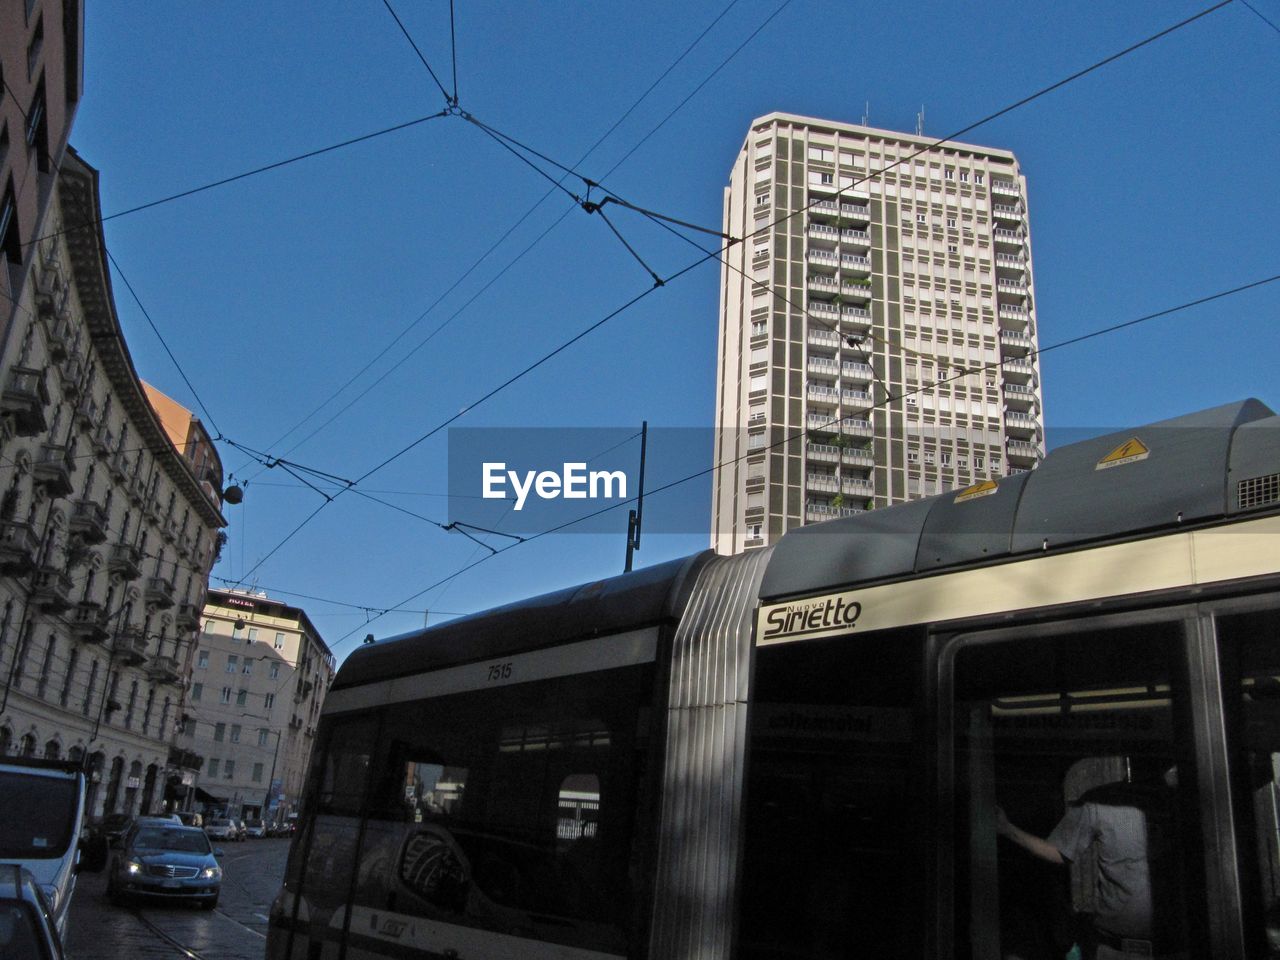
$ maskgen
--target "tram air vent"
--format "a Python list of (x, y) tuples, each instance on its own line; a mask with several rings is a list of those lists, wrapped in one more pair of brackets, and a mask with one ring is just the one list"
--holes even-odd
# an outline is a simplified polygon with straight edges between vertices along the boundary
[(1255, 508), (1280, 502), (1280, 473), (1274, 473), (1267, 475), (1241, 480), (1238, 484), (1238, 509), (1242, 510)]

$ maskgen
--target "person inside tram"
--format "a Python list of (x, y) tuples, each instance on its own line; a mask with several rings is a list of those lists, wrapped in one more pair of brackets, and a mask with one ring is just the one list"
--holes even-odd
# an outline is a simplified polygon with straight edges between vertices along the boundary
[(1051, 865), (1078, 866), (1091, 859), (1093, 889), (1078, 937), (1083, 960), (1124, 960), (1128, 957), (1179, 957), (1186, 939), (1180, 935), (1178, 900), (1181, 886), (1176, 854), (1176, 832), (1170, 826), (1177, 768), (1170, 768), (1161, 778), (1145, 782), (1109, 783), (1084, 792), (1046, 838), (1040, 837), (1011, 823), (1003, 808), (997, 808), (997, 833), (1025, 852)]

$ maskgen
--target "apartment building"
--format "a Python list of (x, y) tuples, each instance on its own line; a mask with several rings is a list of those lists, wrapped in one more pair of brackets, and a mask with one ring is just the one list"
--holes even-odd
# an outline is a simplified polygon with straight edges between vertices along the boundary
[(936, 147), (925, 137), (774, 112), (753, 122), (732, 170), (724, 199), (724, 231), (742, 241), (729, 248), (721, 274), (715, 457), (711, 547), (724, 554), (764, 546), (795, 526), (850, 515), (1031, 468), (1043, 457), (1043, 426), (1026, 182), (1012, 152), (956, 142)]
[(17, 327), (23, 326), (20, 318), (33, 310), (28, 280), (38, 253), (33, 241), (40, 236), (55, 186), (57, 173), (83, 89), (83, 8), (77, 0), (0, 0), (0, 145), (0, 327), (0, 363), (6, 359)]
[(48, 236), (36, 242), (30, 280), (30, 307), (17, 311), (11, 348), (0, 365), (0, 699), (0, 753), (81, 759), (89, 772), (89, 813), (147, 813), (162, 806), (165, 785), (182, 764), (170, 749), (210, 570), (220, 545), (222, 468), (205, 429), (190, 413), (139, 380), (115, 310), (101, 228), (97, 172), (69, 148), (62, 157), (46, 220)]
[(323, 700), (335, 672), (335, 660), (305, 611), (260, 593), (211, 589), (206, 602), (179, 747), (205, 759), (194, 797), (206, 808), (229, 815), (280, 821), (293, 811), (302, 791)]

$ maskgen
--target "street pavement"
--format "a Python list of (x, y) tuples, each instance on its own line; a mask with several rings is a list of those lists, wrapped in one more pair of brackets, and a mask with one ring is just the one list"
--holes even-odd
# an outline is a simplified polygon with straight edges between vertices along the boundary
[(106, 873), (83, 873), (79, 876), (68, 923), (67, 954), (69, 960), (172, 960), (176, 957), (192, 957), (146, 926), (148, 922), (202, 960), (264, 960), (268, 910), (283, 877), (289, 841), (285, 839), (265, 839), (234, 843), (214, 843), (226, 852), (220, 862), (225, 870), (219, 906), (210, 912), (185, 904), (147, 903), (134, 907), (115, 906), (106, 898)]

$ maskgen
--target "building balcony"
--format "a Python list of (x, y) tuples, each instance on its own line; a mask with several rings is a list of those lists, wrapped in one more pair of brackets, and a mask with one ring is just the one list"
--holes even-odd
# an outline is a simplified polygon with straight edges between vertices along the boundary
[(148, 654), (149, 643), (145, 634), (137, 627), (127, 627), (117, 635), (115, 650), (120, 659), (127, 664), (136, 665), (146, 661)]
[(174, 684), (178, 683), (181, 677), (181, 670), (177, 660), (168, 656), (158, 656), (151, 659), (147, 666), (147, 675), (157, 682)]
[(92, 433), (91, 441), (95, 455), (102, 460), (109, 459), (115, 443), (114, 434), (105, 423), (101, 423)]
[(42, 446), (40, 456), (33, 466), (32, 470), (33, 482), (44, 487), (50, 497), (65, 497), (73, 491), (73, 464), (67, 454), (67, 448), (59, 445), (47, 444)]
[(75, 503), (69, 523), (70, 531), (80, 536), (85, 543), (96, 545), (106, 541), (109, 520), (104, 507), (92, 500), (82, 499)]
[(1035, 367), (1029, 359), (1021, 358), (1003, 359), (1001, 366), (1006, 380), (1012, 380), (1016, 383), (1027, 383), (1035, 376)]
[(840, 266), (843, 271), (851, 272), (855, 275), (862, 276), (870, 274), (872, 270), (872, 262), (869, 257), (853, 254), (842, 254), (840, 257)]
[(1017, 206), (1007, 204), (993, 203), (992, 208), (992, 214), (994, 219), (1002, 221), (1008, 221), (1021, 223), (1023, 216), (1022, 212)]
[(172, 607), (175, 602), (175, 589), (173, 583), (162, 577), (152, 577), (147, 580), (145, 592), (145, 601), (147, 605), (162, 608)]
[(870, 393), (866, 391), (854, 390), (842, 390), (841, 395), (842, 403), (847, 407), (864, 407), (872, 404), (872, 397)]
[(838, 376), (840, 368), (836, 360), (819, 357), (810, 357), (807, 362), (807, 368), (809, 372), (833, 376)]
[(32, 569), (36, 561), (40, 544), (39, 538), (33, 526), (25, 521), (11, 520), (2, 520), (0, 524), (0, 572), (12, 575), (20, 575)]
[(865, 222), (870, 220), (870, 210), (869, 205), (862, 203), (848, 203), (842, 202), (840, 205), (840, 215), (842, 219), (847, 219)]
[(76, 399), (81, 395), (85, 365), (83, 358), (78, 354), (69, 354), (62, 362), (60, 368), (61, 379), (60, 384), (63, 396), (67, 399)]
[(872, 324), (871, 312), (865, 307), (847, 305), (842, 308), (840, 316), (842, 326), (846, 331), (861, 333), (868, 331)]
[(857, 515), (864, 512), (861, 508), (849, 507), (835, 507), (828, 504), (809, 502), (806, 506), (806, 522), (821, 522), (832, 519)]
[(835, 253), (830, 251), (819, 249), (811, 248), (807, 251), (806, 258), (809, 263), (821, 266), (827, 266), (834, 269), (840, 264), (840, 257)]
[(841, 459), (844, 464), (853, 466), (870, 468), (875, 466), (874, 454), (869, 449), (845, 448), (841, 454)]
[(85, 600), (76, 604), (68, 618), (69, 630), (72, 636), (81, 642), (89, 644), (101, 644), (109, 637), (108, 620), (108, 613), (100, 602)]
[(838, 446), (825, 444), (809, 443), (806, 447), (806, 458), (812, 462), (820, 462), (839, 463), (842, 452)]
[(838, 217), (840, 212), (840, 206), (835, 200), (817, 200), (809, 203), (808, 210), (811, 216), (815, 215), (827, 217)]
[(809, 431), (814, 431), (822, 433), (835, 433), (839, 432), (839, 425), (836, 417), (832, 414), (826, 414), (810, 413), (806, 419), (806, 429)]
[(0, 413), (12, 417), (16, 435), (25, 437), (34, 436), (45, 432), (49, 425), (44, 411), (51, 401), (44, 371), (26, 367), (14, 367), (10, 372), (6, 387), (0, 397)]
[(1006, 452), (1011, 465), (1029, 466), (1039, 461), (1042, 454), (1039, 443), (1024, 440), (1010, 439), (1006, 445)]
[(835, 349), (840, 347), (842, 343), (842, 338), (835, 332), (819, 328), (810, 328), (807, 333), (807, 341), (810, 345)]
[(130, 468), (125, 452), (120, 449), (116, 449), (110, 456), (107, 462), (108, 469), (113, 479), (122, 484), (128, 475)]
[(871, 242), (871, 236), (868, 231), (853, 229), (844, 229), (839, 232), (840, 241), (842, 246), (859, 249), (869, 249)]
[(818, 301), (809, 303), (807, 311), (811, 317), (834, 323), (838, 322), (839, 316), (839, 311), (837, 307), (829, 302), (821, 301)]
[(871, 383), (875, 378), (874, 370), (868, 363), (846, 362), (841, 365), (841, 376), (846, 380), (858, 383)]
[(78, 404), (75, 410), (74, 415), (77, 425), (92, 437), (98, 426), (98, 419), (99, 413), (96, 401), (90, 396), (86, 395)]
[(1012, 181), (1008, 181), (993, 177), (990, 183), (991, 193), (1006, 196), (1020, 197), (1020, 190), (1018, 184)]
[(1022, 356), (1029, 352), (1033, 346), (1032, 339), (1028, 334), (1019, 331), (1002, 329), (1000, 333), (1001, 353)]
[(806, 488), (816, 491), (836, 493), (839, 492), (839, 481), (834, 475), (826, 474), (817, 474), (811, 473), (806, 476)]
[(875, 495), (874, 484), (870, 479), (858, 478), (842, 478), (840, 482), (840, 489), (843, 494), (861, 497), (870, 497)]
[(1011, 436), (1016, 436), (1022, 438), (1038, 436), (1039, 430), (1039, 423), (1036, 417), (1026, 412), (1006, 409), (1004, 419), (1006, 432)]
[(1028, 289), (1025, 283), (1018, 281), (998, 279), (996, 287), (997, 293), (1002, 296), (1016, 298), (1020, 301), (1028, 295)]
[(856, 300), (863, 303), (869, 301), (872, 297), (872, 288), (870, 284), (842, 283), (839, 287), (839, 292), (842, 300)]
[(178, 608), (175, 620), (178, 628), (185, 630), (199, 629), (202, 609), (194, 603), (181, 603)]
[(810, 240), (826, 243), (834, 244), (838, 242), (842, 233), (835, 227), (825, 224), (811, 222), (808, 227), (807, 234)]
[(807, 287), (812, 292), (835, 294), (840, 291), (840, 287), (834, 278), (815, 273), (810, 273), (807, 279)]
[(50, 566), (35, 569), (32, 575), (31, 586), (31, 601), (47, 612), (59, 613), (69, 609), (72, 605), (71, 593), (73, 588), (72, 578), (63, 570)]
[(192, 532), (181, 532), (179, 540), (179, 548), (183, 554), (194, 559), (196, 554), (197, 538)]
[(999, 276), (1012, 275), (1020, 277), (1025, 274), (1026, 262), (1022, 256), (1005, 253), (997, 253), (995, 257), (997, 272)]
[(132, 502), (137, 506), (143, 506), (147, 500), (147, 489), (146, 478), (139, 473), (135, 473), (127, 477), (127, 486), (129, 495)]
[(812, 403), (827, 405), (834, 407), (839, 403), (840, 395), (839, 390), (811, 385), (806, 386), (806, 397)]
[(993, 238), (996, 244), (1006, 247), (1015, 247), (1021, 249), (1024, 244), (1024, 239), (1023, 235), (1020, 231), (1001, 228), (995, 228), (993, 231)]
[(113, 545), (108, 562), (108, 568), (111, 573), (119, 576), (124, 580), (134, 580), (141, 576), (141, 568), (142, 556), (141, 552), (137, 547), (130, 544), (119, 543)]
[(839, 427), (840, 432), (847, 436), (854, 436), (858, 437), (869, 438), (874, 436), (874, 429), (871, 421), (862, 419), (850, 419), (846, 418), (841, 421)]
[(1012, 409), (1027, 410), (1035, 406), (1037, 400), (1034, 388), (1026, 384), (1005, 382), (1003, 390), (1006, 406)]
[(1016, 307), (1002, 304), (998, 306), (997, 315), (1001, 329), (1024, 332), (1029, 321), (1029, 313), (1025, 307)]
[(69, 310), (64, 307), (60, 312), (56, 308), (56, 303), (50, 303), (49, 308), (40, 310), (39, 314), (44, 326), (48, 356), (52, 362), (61, 362), (76, 348), (75, 337), (76, 331), (71, 319)]

